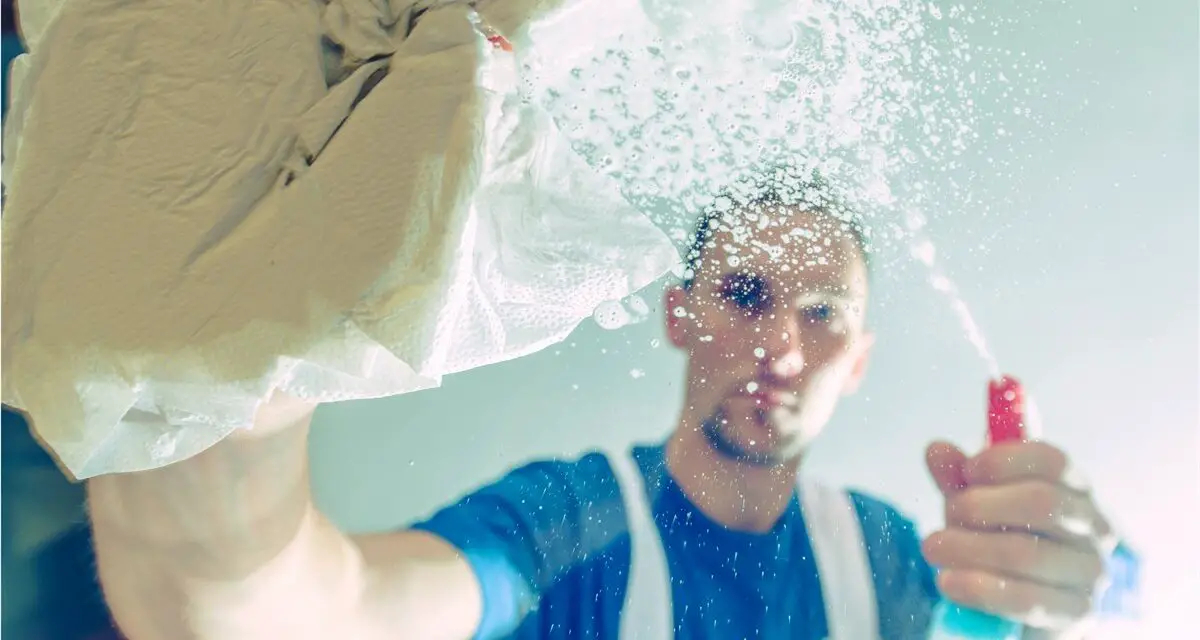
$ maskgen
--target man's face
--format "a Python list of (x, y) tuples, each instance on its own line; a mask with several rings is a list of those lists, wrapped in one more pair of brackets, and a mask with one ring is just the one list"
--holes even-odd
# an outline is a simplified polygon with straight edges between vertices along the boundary
[(672, 342), (689, 353), (688, 398), (694, 415), (704, 416), (702, 428), (709, 443), (723, 456), (762, 467), (793, 461), (822, 430), (841, 396), (854, 391), (863, 373), (872, 339), (863, 326), (868, 282), (865, 261), (851, 233), (836, 219), (821, 213), (797, 211), (785, 215), (768, 209), (756, 215), (736, 214), (713, 235), (696, 268), (692, 288), (668, 292), (667, 307), (668, 332)]

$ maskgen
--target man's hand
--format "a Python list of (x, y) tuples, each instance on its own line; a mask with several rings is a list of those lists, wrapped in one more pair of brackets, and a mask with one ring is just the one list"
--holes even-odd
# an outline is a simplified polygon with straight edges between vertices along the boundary
[(1072, 476), (1068, 457), (1058, 448), (1040, 441), (993, 445), (972, 459), (948, 443), (935, 443), (927, 450), (927, 464), (946, 501), (946, 528), (926, 538), (922, 550), (928, 562), (939, 569), (938, 586), (945, 597), (959, 604), (1023, 622), (1028, 626), (1076, 637), (1091, 619), (1094, 595), (1104, 579), (1105, 560), (1115, 543), (1109, 524), (1099, 512), (1085, 486)]

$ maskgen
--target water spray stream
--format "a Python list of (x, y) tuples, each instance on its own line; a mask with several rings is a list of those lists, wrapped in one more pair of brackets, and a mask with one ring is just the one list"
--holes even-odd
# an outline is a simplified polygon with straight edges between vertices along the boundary
[(911, 255), (926, 267), (930, 284), (947, 298), (967, 338), (987, 367), (991, 378), (998, 378), (1002, 375), (999, 365), (969, 307), (963, 299), (954, 283), (941, 268), (936, 259), (936, 248), (925, 230), (925, 218), (919, 212), (911, 211), (906, 214), (905, 222), (911, 238)]

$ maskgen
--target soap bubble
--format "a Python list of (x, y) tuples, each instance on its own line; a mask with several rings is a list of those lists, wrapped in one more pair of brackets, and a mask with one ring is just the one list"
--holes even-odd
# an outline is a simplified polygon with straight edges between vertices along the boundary
[(611, 300), (602, 303), (596, 307), (593, 314), (593, 318), (597, 325), (603, 329), (610, 330), (615, 330), (623, 327), (627, 325), (631, 319), (630, 315), (619, 301)]
[(646, 320), (651, 312), (649, 305), (639, 296), (635, 294), (622, 301), (616, 300), (610, 300), (597, 305), (593, 313), (593, 319), (602, 329), (611, 330), (619, 329), (632, 324), (637, 324)]
[(627, 300), (626, 305), (629, 311), (636, 317), (644, 319), (646, 317), (650, 314), (650, 308), (643, 298), (636, 294), (631, 296)]

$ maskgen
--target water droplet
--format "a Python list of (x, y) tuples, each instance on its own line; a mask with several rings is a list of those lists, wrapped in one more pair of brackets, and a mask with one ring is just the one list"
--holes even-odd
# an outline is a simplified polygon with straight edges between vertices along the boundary
[(660, 345), (660, 340), (658, 339), (652, 339), (650, 342), (650, 347), (653, 348), (658, 348)]
[(677, 306), (672, 311), (673, 315), (677, 318), (683, 318), (687, 316), (687, 310), (682, 306)]
[(639, 379), (645, 376), (645, 371), (638, 369), (631, 369), (630, 372), (630, 376), (635, 379)]
[(754, 393), (758, 390), (759, 386), (757, 382), (752, 381), (746, 384), (746, 389), (748, 393)]
[(760, 347), (756, 347), (754, 350), (754, 354), (756, 358), (761, 359), (765, 357), (766, 353), (764, 348)]

